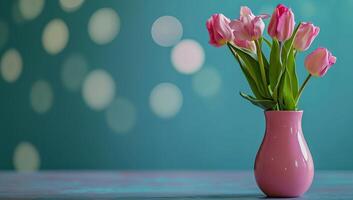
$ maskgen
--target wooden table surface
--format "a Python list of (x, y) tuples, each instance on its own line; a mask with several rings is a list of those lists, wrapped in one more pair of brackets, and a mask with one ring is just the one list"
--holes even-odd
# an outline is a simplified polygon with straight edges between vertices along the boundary
[[(262, 199), (265, 197), (257, 187), (253, 175), (252, 171), (125, 171), (49, 171), (30, 173), (0, 172), (0, 199), (51, 199), (55, 200), (66, 199), (118, 199), (139, 200), (148, 199), (152, 200), (161, 199), (203, 199), (207, 200), (216, 199)], [(338, 199), (353, 199), (353, 171), (320, 171), (315, 174), (314, 182), (310, 190), (302, 197), (296, 199), (311, 199), (315, 200)]]

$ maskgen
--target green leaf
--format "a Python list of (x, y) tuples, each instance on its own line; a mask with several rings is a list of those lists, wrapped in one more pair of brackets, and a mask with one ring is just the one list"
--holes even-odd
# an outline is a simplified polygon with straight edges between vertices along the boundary
[(282, 78), (283, 80), (284, 70), (286, 69), (282, 69), (279, 76), (276, 85), (275, 83), (275, 88), (273, 90), (272, 98), (276, 101), (278, 101), (278, 97), (279, 89), (283, 81)]
[(289, 49), (288, 45), (286, 45), (288, 41), (284, 43), (282, 47), (281, 58), (282, 63), (285, 65), (287, 59), (288, 51), (288, 47)]
[(261, 77), (260, 67), (258, 62), (256, 58), (254, 58), (252, 53), (246, 52), (244, 50), (231, 45), (230, 47), (234, 50), (239, 57), (242, 62), (244, 67), (255, 83), (258, 89), (258, 90), (262, 97), (266, 97), (265, 88), (261, 82), (260, 80), (262, 80)]
[(262, 96), (258, 89), (255, 81), (253, 80), (246, 67), (244, 67), (244, 63), (243, 62), (239, 60), (240, 66), (241, 69), (246, 78), (251, 89), (256, 98), (261, 99), (262, 97)]
[(285, 76), (284, 84), (283, 97), (284, 102), (285, 106), (284, 109), (287, 110), (296, 110), (296, 103), (294, 98), (292, 89), (291, 87), (292, 83), (291, 83), (289, 71), (287, 69)]
[(296, 106), (295, 99), (293, 96), (291, 85), (290, 75), (287, 69), (286, 68), (281, 78), (281, 82), (280, 84), (278, 101), (280, 106), (281, 110), (296, 110)]
[(262, 55), (264, 63), (265, 69), (269, 70), (270, 66), (269, 62), (266, 58), (263, 52), (262, 51)]
[(240, 95), (245, 99), (249, 101), (253, 104), (265, 110), (269, 110), (273, 109), (276, 105), (276, 102), (272, 100), (264, 99), (256, 99), (253, 97), (242, 92), (240, 92)]
[[(263, 52), (262, 53), (263, 61), (265, 69), (266, 77), (267, 82), (269, 79), (269, 72), (270, 66), (269, 62), (265, 56)], [(269, 88), (269, 84), (267, 89), (270, 91), (271, 91), (270, 86)]]
[(277, 84), (279, 82), (280, 76), (282, 69), (282, 64), (280, 58), (280, 47), (279, 43), (275, 38), (272, 43), (272, 46), (270, 55), (270, 59), (269, 66), (270, 64), (269, 73), (269, 78), (270, 88), (274, 91)]
[[(279, 84), (274, 90), (273, 95), (273, 99), (278, 101), (281, 110), (296, 110), (296, 106), (295, 99), (298, 92), (298, 83), (295, 66), (295, 53), (293, 47), (293, 43), (298, 30), (301, 23), (299, 23), (295, 29), (290, 39), (284, 42), (281, 52), (276, 57), (281, 58), (280, 62), (282, 65), (282, 71), (280, 71), (280, 79)], [(272, 68), (272, 62), (271, 65)]]
[(297, 97), (298, 93), (298, 88), (299, 88), (297, 75), (296, 72), (295, 52), (295, 51), (292, 47), (292, 49), (289, 55), (287, 62), (287, 71), (289, 75), (291, 87), (292, 95), (294, 98)]
[(280, 110), (284, 110), (285, 106), (284, 96), (283, 91), (285, 90), (284, 86), (286, 69), (284, 68), (283, 72), (281, 74), (279, 83), (277, 87), (278, 87), (276, 91), (278, 93), (275, 95), (279, 96), (275, 99), (277, 99), (280, 109)]
[(284, 44), (282, 52), (282, 62), (285, 63), (286, 63), (287, 59), (289, 58), (289, 54), (293, 47), (293, 43), (298, 30), (299, 30), (300, 24), (302, 23), (299, 23), (296, 27), (290, 39), (287, 40)]
[(246, 78), (251, 89), (253, 93), (256, 97), (261, 99), (262, 97), (258, 89), (255, 81), (253, 80), (246, 67), (245, 67), (243, 62), (239, 57), (234, 51), (231, 44), (229, 43), (227, 43), (227, 45), (232, 54), (237, 61), (242, 71)]
[(283, 76), (283, 80), (280, 84), (279, 97), (279, 104), (282, 110), (296, 110), (296, 103), (295, 99), (297, 95), (298, 91), (298, 83), (295, 66), (295, 54), (293, 46), (293, 43), (298, 30), (301, 23), (299, 23), (293, 33), (290, 39), (285, 42), (282, 50), (282, 54), (281, 56), (285, 69)]

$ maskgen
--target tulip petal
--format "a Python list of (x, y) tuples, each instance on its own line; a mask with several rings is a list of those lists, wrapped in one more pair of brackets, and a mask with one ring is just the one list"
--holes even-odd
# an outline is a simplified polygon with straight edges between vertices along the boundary
[(330, 55), (329, 61), (330, 65), (332, 65), (336, 63), (337, 58), (334, 56)]
[(283, 41), (288, 40), (291, 36), (294, 30), (294, 25), (295, 25), (293, 12), (288, 8), (281, 4), (279, 4), (276, 8), (271, 17), (271, 20), (269, 25), (268, 32), (271, 37), (280, 40), (278, 41)]
[(209, 33), (209, 39), (210, 37), (209, 43), (214, 46), (219, 47), (223, 45), (227, 42), (233, 40), (233, 32), (231, 28), (229, 27), (230, 19), (229, 19), (222, 14), (214, 14), (207, 20), (206, 25), (207, 28)]
[(306, 22), (302, 22), (298, 30), (293, 44), (295, 49), (299, 51), (304, 51), (308, 49), (312, 43), (313, 41), (319, 33), (320, 32), (320, 28), (315, 26), (311, 23)]
[(255, 17), (252, 12), (251, 9), (246, 6), (241, 6), (240, 12), (240, 16), (251, 16), (249, 17), (254, 18)]
[(238, 20), (235, 20), (230, 23), (230, 27), (233, 29), (234, 37), (241, 40), (249, 40), (249, 37), (247, 32), (242, 22)]
[(291, 36), (293, 32), (295, 23), (294, 20), (293, 16), (291, 11), (289, 9), (289, 12), (283, 13), (280, 17), (278, 21), (277, 30), (276, 28), (277, 34), (277, 38), (279, 41), (283, 41), (288, 40)]
[(328, 70), (336, 61), (336, 57), (331, 54), (326, 48), (318, 48), (306, 57), (305, 62), (305, 66), (311, 75), (312, 74), (313, 76), (317, 76), (321, 77), (325, 75)]
[(239, 19), (235, 19), (230, 23), (230, 27), (233, 29), (234, 37), (239, 40), (247, 40), (251, 41), (256, 40), (260, 38), (263, 32), (264, 26), (262, 19), (263, 18), (268, 17), (265, 15), (255, 16), (248, 7), (244, 6), (242, 6), (240, 10), (240, 15)]

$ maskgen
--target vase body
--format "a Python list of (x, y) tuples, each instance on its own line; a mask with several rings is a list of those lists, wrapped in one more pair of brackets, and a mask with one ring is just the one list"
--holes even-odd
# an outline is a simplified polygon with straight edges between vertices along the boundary
[(312, 157), (302, 132), (301, 122), (303, 111), (265, 111), (266, 125), (266, 129), (264, 138), (256, 156), (254, 171), (257, 184), (262, 191), (269, 197), (295, 197), (300, 196), (308, 190), (312, 182), (314, 174), (314, 166)]

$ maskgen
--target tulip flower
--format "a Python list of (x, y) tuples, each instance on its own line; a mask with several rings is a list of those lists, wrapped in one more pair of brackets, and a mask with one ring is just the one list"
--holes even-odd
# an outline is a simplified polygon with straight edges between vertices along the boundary
[(288, 8), (285, 6), (281, 4), (279, 4), (274, 11), (271, 18), (268, 29), (268, 32), (271, 37), (276, 39), (280, 41), (285, 41), (289, 39), (291, 37), (294, 30), (295, 21), (294, 20), (294, 15), (292, 11)]
[(214, 14), (207, 20), (206, 25), (207, 28), (209, 33), (209, 37), (210, 37), (209, 43), (214, 46), (219, 47), (225, 44), (230, 41), (233, 41), (233, 37), (234, 38), (232, 29), (229, 27), (230, 19), (229, 19), (222, 14)]
[(253, 52), (256, 52), (256, 46), (254, 41), (252, 41), (244, 40), (234, 39), (234, 41), (233, 41), (236, 46), (247, 49)]
[(265, 25), (262, 19), (267, 17), (267, 15), (263, 15), (255, 16), (249, 8), (245, 6), (242, 6), (240, 12), (240, 18), (235, 20), (230, 23), (230, 27), (233, 29), (234, 37), (239, 40), (244, 40), (253, 41), (259, 39), (262, 35)]
[(297, 32), (296, 36), (294, 40), (294, 48), (299, 51), (304, 51), (308, 49), (313, 41), (319, 33), (320, 29), (320, 28), (315, 26), (311, 23), (304, 22), (303, 24), (302, 22)]
[(318, 48), (306, 57), (305, 62), (305, 66), (311, 75), (321, 77), (325, 75), (328, 70), (336, 61), (336, 57), (331, 54), (333, 53), (329, 52), (326, 48)]
[[(221, 14), (214, 14), (206, 23), (210, 38), (210, 44), (218, 47), (226, 44), (234, 58), (238, 63), (254, 95), (248, 95), (241, 92), (240, 95), (253, 104), (267, 111), (272, 110), (288, 110), (297, 111), (300, 98), (305, 88), (309, 81), (313, 76), (320, 77), (324, 76), (327, 72), (336, 62), (336, 57), (325, 48), (318, 48), (307, 56), (304, 63), (308, 72), (307, 76), (299, 87), (295, 66), (297, 52), (307, 50), (320, 32), (320, 28), (308, 22), (301, 23), (294, 29), (295, 24), (294, 15), (291, 9), (283, 5), (279, 4), (272, 14), (268, 29), (268, 33), (273, 38), (272, 45), (263, 35), (263, 31), (265, 26), (263, 19), (269, 17), (266, 15), (254, 15), (248, 7), (244, 6), (240, 7), (240, 16), (238, 19), (230, 20)], [(270, 49), (269, 55), (262, 50), (264, 41), (268, 44)]]

